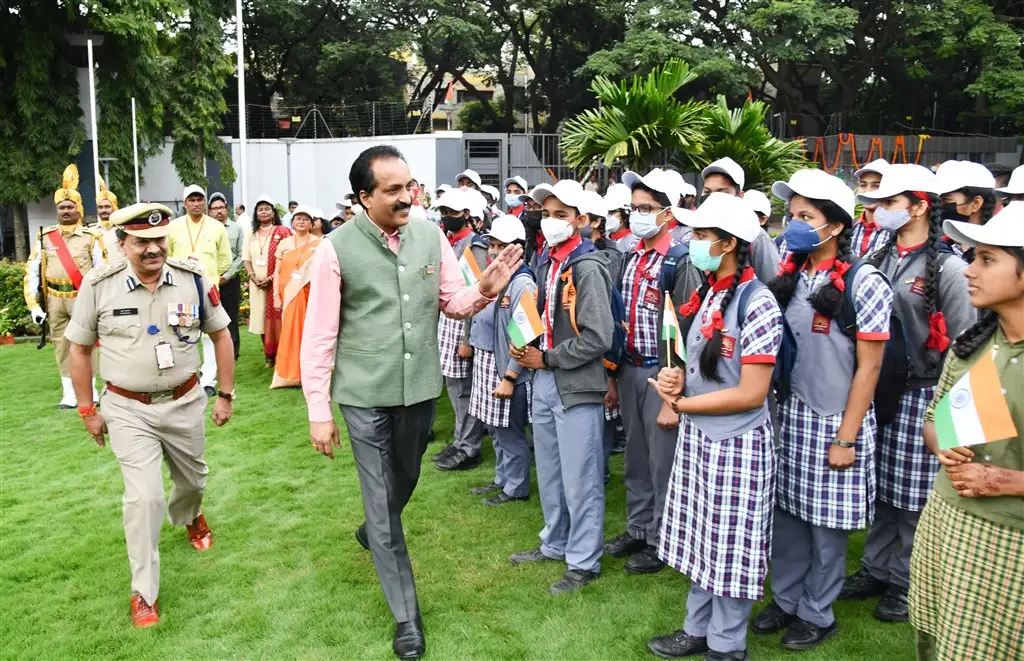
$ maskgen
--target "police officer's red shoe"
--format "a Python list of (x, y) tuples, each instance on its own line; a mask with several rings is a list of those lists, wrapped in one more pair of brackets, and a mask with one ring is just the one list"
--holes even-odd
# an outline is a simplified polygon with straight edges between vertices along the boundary
[(212, 545), (212, 533), (207, 524), (204, 516), (201, 512), (192, 523), (186, 525), (190, 544), (195, 549), (199, 551), (209, 549)]
[(131, 597), (131, 605), (130, 612), (133, 624), (137, 628), (147, 628), (156, 625), (160, 620), (158, 612), (157, 602), (150, 606), (139, 593), (133, 593)]

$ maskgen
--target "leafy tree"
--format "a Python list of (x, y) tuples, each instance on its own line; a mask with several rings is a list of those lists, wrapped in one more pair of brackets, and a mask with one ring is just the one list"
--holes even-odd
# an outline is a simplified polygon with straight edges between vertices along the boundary
[(776, 181), (787, 180), (797, 170), (807, 165), (802, 152), (802, 145), (796, 141), (786, 141), (773, 137), (768, 126), (770, 107), (765, 102), (748, 100), (740, 108), (730, 109), (724, 96), (719, 96), (716, 104), (703, 107), (707, 123), (704, 129), (704, 149), (700, 152), (682, 152), (675, 160), (683, 169), (701, 170), (715, 160), (729, 156), (743, 167), (746, 177), (745, 188), (763, 188)]
[(218, 136), (227, 107), (223, 92), (225, 81), (234, 69), (231, 57), (223, 49), (224, 35), (221, 23), (231, 15), (233, 4), (225, 0), (190, 0), (187, 13), (176, 25), (167, 48), (173, 62), (168, 78), (168, 108), (172, 119), (171, 136), (174, 141), (172, 160), (181, 181), (207, 185), (206, 160), (208, 156), (221, 166), (221, 179), (228, 185), (235, 180), (230, 154)]
[(601, 75), (594, 79), (592, 89), (601, 103), (600, 109), (587, 109), (567, 122), (562, 133), (561, 144), (568, 166), (583, 169), (599, 158), (608, 166), (620, 159), (628, 169), (646, 171), (672, 153), (690, 154), (695, 158), (703, 152), (704, 130), (706, 123), (704, 104), (699, 102), (681, 102), (673, 97), (679, 89), (697, 78), (681, 60), (671, 60), (643, 78), (638, 75), (616, 84)]
[(493, 118), (503, 111), (503, 107), (494, 101), (470, 101), (463, 105), (457, 116), (457, 129), (464, 132), (482, 133), (501, 132), (505, 131), (503, 123), (494, 122)]

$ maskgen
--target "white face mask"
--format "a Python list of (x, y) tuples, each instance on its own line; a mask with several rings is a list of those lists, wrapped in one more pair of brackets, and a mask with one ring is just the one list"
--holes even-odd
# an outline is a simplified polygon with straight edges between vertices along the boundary
[(606, 223), (605, 232), (608, 234), (614, 233), (616, 231), (620, 228), (620, 223), (617, 215), (609, 214), (606, 219)]
[(633, 211), (630, 215), (630, 229), (634, 235), (641, 239), (645, 239), (655, 235), (659, 231), (660, 227), (657, 223), (658, 214), (653, 213), (643, 214), (638, 211)]
[(881, 207), (877, 207), (874, 212), (874, 219), (876, 224), (884, 230), (891, 232), (896, 232), (911, 221), (911, 217), (908, 209), (890, 210)]
[(573, 234), (573, 228), (568, 221), (551, 217), (541, 219), (541, 230), (548, 245), (553, 246), (559, 245), (569, 239)]

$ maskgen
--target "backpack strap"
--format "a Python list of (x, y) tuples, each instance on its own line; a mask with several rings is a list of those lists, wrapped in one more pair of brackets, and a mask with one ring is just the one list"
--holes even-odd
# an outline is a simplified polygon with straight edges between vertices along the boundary
[(570, 266), (558, 275), (563, 282), (562, 293), (562, 307), (569, 310), (570, 323), (575, 333), (580, 334), (576, 319), (576, 307), (577, 293), (573, 277), (573, 267)]
[(857, 332), (857, 318), (855, 296), (853, 285), (856, 275), (863, 266), (868, 263), (866, 259), (861, 259), (854, 262), (844, 276), (845, 288), (840, 323), (843, 334), (852, 339), (855, 339)]
[(760, 291), (764, 286), (759, 280), (754, 280), (748, 285), (742, 288), (738, 301), (739, 308), (738, 321), (738, 328), (742, 330), (746, 318), (750, 300), (754, 294)]
[(681, 243), (670, 247), (662, 263), (659, 279), (660, 291), (673, 291), (674, 289), (678, 262), (689, 254), (689, 243)]

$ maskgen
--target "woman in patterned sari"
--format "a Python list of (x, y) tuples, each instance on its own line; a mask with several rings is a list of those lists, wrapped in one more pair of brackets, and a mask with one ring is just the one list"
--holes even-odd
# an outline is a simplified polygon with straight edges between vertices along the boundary
[(295, 234), (281, 241), (276, 251), (276, 266), (274, 274), (274, 309), (283, 316), (277, 359), (271, 388), (292, 387), (300, 386), (300, 346), (308, 299), (310, 276), (309, 265), (322, 237), (311, 235), (315, 211), (301, 204), (293, 213), (292, 224)]
[(263, 343), (267, 367), (272, 368), (275, 363), (281, 327), (281, 313), (273, 306), (273, 276), (276, 265), (276, 251), (279, 243), (291, 235), (291, 230), (283, 226), (273, 201), (269, 196), (263, 195), (258, 198), (254, 212), (252, 233), (243, 250), (243, 261), (249, 279), (250, 301), (250, 313), (249, 332), (260, 336)]

